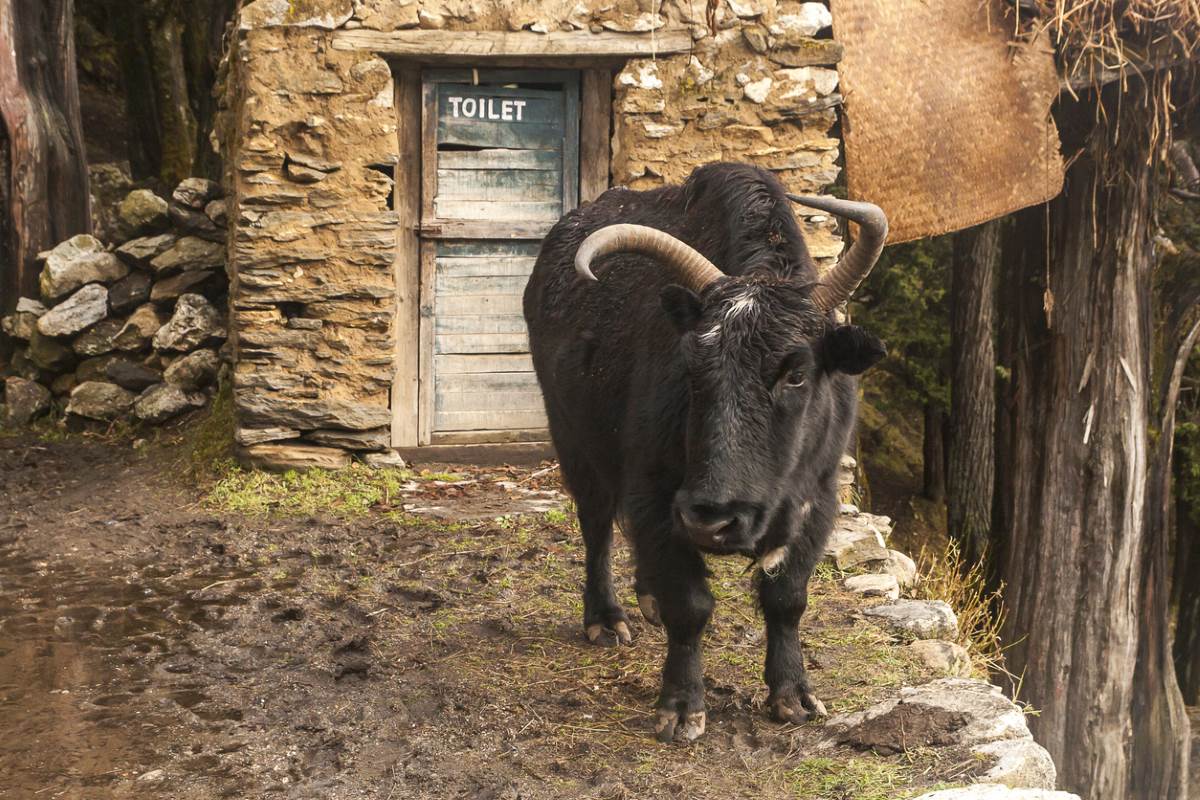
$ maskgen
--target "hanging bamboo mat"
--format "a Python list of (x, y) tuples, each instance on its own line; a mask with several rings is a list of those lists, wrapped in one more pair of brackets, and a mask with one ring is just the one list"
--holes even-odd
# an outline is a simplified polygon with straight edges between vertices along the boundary
[(891, 224), (890, 242), (900, 242), (962, 229), (1050, 199), (1062, 189), (1063, 171), (1058, 134), (1049, 110), (1060, 90), (1051, 47), (1044, 43), (1016, 44), (992, 0), (833, 0), (834, 35), (846, 48), (839, 70), (844, 103), (844, 135), (848, 190), (852, 198), (871, 201), (885, 209)]

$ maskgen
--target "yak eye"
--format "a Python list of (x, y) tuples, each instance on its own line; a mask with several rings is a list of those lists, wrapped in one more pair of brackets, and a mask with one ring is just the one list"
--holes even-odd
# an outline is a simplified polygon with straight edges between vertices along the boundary
[(807, 376), (805, 371), (801, 369), (794, 369), (785, 375), (784, 383), (787, 387), (794, 388), (798, 388), (805, 385)]

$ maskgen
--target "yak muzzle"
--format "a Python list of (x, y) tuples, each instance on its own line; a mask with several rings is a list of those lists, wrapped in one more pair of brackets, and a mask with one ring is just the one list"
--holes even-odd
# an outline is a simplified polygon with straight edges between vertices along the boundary
[(713, 502), (703, 499), (694, 499), (682, 490), (676, 494), (675, 511), (679, 528), (695, 545), (703, 550), (720, 553), (732, 553), (752, 550), (755, 514), (747, 505), (735, 502), (727, 503)]

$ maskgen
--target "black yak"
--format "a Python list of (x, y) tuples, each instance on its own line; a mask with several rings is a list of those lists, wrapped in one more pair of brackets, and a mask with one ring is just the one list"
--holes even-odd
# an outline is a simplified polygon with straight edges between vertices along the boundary
[[(631, 544), (636, 562), (635, 587), (643, 617), (666, 628), (668, 640), (656, 726), (659, 739), (697, 738), (706, 728), (700, 639), (714, 606), (701, 553), (736, 554), (753, 558), (767, 638), (765, 669), (769, 713), (778, 720), (797, 722), (825, 712), (806, 678), (798, 631), (810, 576), (823, 550), (838, 507), (836, 473), (855, 420), (857, 375), (884, 356), (883, 343), (857, 326), (837, 324), (834, 309), (850, 295), (877, 259), (886, 235), (886, 220), (876, 206), (824, 197), (789, 196), (775, 175), (756, 167), (721, 163), (697, 168), (683, 185), (644, 191), (613, 189), (561, 218), (545, 239), (523, 298), (531, 349), (565, 483), (575, 499), (587, 554), (583, 625), (589, 640), (628, 643), (632, 632), (612, 585), (609, 551), (615, 519)], [(855, 220), (861, 225), (858, 240), (821, 281), (791, 208), (791, 200)]]

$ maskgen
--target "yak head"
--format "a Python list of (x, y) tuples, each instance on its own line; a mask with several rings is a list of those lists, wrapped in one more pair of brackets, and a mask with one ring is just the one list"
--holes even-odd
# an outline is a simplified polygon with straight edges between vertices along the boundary
[[(887, 224), (881, 210), (871, 204), (788, 195), (794, 200), (856, 220), (861, 234), (839, 263), (819, 282), (784, 271), (754, 270), (735, 276), (725, 275), (702, 254), (665, 232), (643, 226), (618, 224), (596, 231), (581, 245), (576, 258), (577, 272), (594, 280), (589, 264), (596, 257), (616, 251), (638, 252), (654, 257), (673, 271), (676, 281), (661, 290), (662, 306), (678, 333), (689, 384), (684, 479), (674, 499), (675, 528), (705, 551), (756, 554), (782, 503), (824, 483), (838, 466), (852, 412), (854, 392), (846, 377), (858, 375), (885, 355), (883, 343), (859, 327), (835, 323), (833, 309), (846, 299), (871, 269), (885, 241)], [(800, 474), (811, 486), (791, 486)]]

